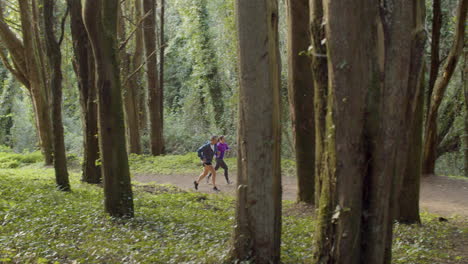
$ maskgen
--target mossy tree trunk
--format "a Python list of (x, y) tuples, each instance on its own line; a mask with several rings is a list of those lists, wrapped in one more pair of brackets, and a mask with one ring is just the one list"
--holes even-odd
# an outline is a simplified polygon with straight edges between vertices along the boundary
[(91, 46), (82, 17), (82, 9), (81, 0), (67, 0), (70, 16), (71, 37), (73, 42), (74, 59), (73, 63), (75, 72), (77, 77), (80, 98), (83, 132), (83, 150), (82, 181), (89, 183), (96, 184), (101, 182), (101, 168), (98, 161), (99, 157), (98, 126), (96, 97), (95, 70), (94, 59)]
[(315, 156), (314, 105), (314, 85), (312, 75), (312, 71), (310, 67), (311, 61), (306, 52), (310, 44), (309, 21), (309, 0), (287, 0), (288, 39), (288, 93), (296, 156), (298, 187), (297, 201), (314, 204), (314, 192), (315, 184), (314, 180), (315, 168), (314, 164)]
[(314, 86), (314, 107), (315, 129), (315, 205), (318, 206), (320, 198), (320, 194), (322, 182), (321, 171), (322, 173), (325, 160), (324, 160), (326, 129), (327, 97), (328, 93), (328, 76), (327, 53), (327, 49), (325, 41), (325, 28), (324, 17), (323, 0), (309, 0), (310, 22), (310, 28), (311, 48), (308, 52), (309, 56), (311, 57)]
[(52, 123), (54, 154), (54, 164), (56, 183), (59, 189), (65, 191), (71, 191), (68, 174), (64, 137), (64, 132), (62, 120), (62, 80), (61, 61), (62, 59), (60, 46), (62, 39), (58, 40), (55, 35), (56, 22), (54, 18), (54, 1), (48, 0), (42, 0), (42, 6), (44, 22), (44, 30), (46, 49), (46, 53), (48, 73), (48, 78), (47, 83), (51, 90), (52, 114)]
[(281, 211), (281, 177), (280, 150), (281, 134), (280, 111), (280, 72), (278, 34), (278, 4), (276, 0), (236, 0), (236, 11), (239, 42), (239, 71), (240, 89), (238, 139), (238, 180), (235, 228), (231, 255), (233, 259), (242, 260), (250, 260), (260, 264), (265, 263), (280, 263)]
[[(410, 128), (406, 122), (410, 108), (409, 99), (412, 95), (411, 78), (412, 67), (411, 60), (414, 30), (415, 9), (419, 7), (416, 1), (388, 0), (381, 3), (370, 0), (348, 1), (324, 0), (325, 17), (327, 17), (326, 30), (329, 86), (327, 102), (327, 110), (323, 165), (320, 172), (322, 181), (320, 196), (317, 231), (315, 236), (314, 263), (365, 263), (382, 264), (391, 262), (392, 226), (405, 163), (407, 154), (404, 147)], [(421, 72), (415, 67), (414, 72)]]
[(98, 101), (99, 129), (99, 137), (102, 165), (102, 173), (104, 180), (105, 210), (113, 217), (133, 217), (134, 213), (130, 175), (126, 148), (124, 118), (123, 113), (118, 55), (117, 26), (119, 1), (109, 0), (85, 0), (83, 15), (85, 24), (93, 50), (96, 68), (96, 78)]

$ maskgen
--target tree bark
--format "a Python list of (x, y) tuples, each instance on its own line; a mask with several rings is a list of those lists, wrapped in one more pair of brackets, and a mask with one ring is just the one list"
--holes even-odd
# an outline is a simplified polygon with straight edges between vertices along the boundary
[(311, 60), (306, 53), (310, 44), (309, 21), (309, 0), (287, 0), (288, 42), (288, 89), (290, 109), (296, 155), (298, 187), (297, 201), (314, 204), (314, 192), (315, 184), (314, 180), (315, 168), (314, 164), (315, 156), (314, 113), (314, 87), (312, 75), (312, 71), (310, 67)]
[(314, 106), (315, 128), (315, 199), (314, 197), (316, 208), (319, 204), (321, 187), (322, 183), (322, 178), (320, 173), (323, 171), (324, 159), (326, 155), (323, 155), (325, 151), (326, 146), (324, 145), (326, 133), (326, 120), (327, 106), (328, 84), (327, 48), (324, 40), (326, 39), (325, 34), (323, 0), (309, 0), (310, 12), (310, 20), (311, 48), (308, 53), (311, 57), (314, 86)]
[(98, 128), (96, 95), (95, 72), (94, 59), (91, 46), (82, 17), (82, 9), (81, 0), (67, 0), (68, 6), (70, 13), (70, 19), (71, 35), (73, 43), (74, 59), (74, 68), (78, 83), (83, 129), (83, 150), (82, 181), (93, 184), (101, 183), (101, 168), (98, 164), (99, 156)]
[(148, 96), (149, 121), (150, 129), (151, 152), (154, 156), (163, 154), (164, 148), (163, 130), (162, 101), (162, 97), (163, 93), (158, 80), (157, 60), (156, 39), (156, 4), (155, 0), (143, 0), (143, 13), (151, 12), (148, 17), (144, 19), (143, 26), (144, 24), (144, 36), (145, 54), (147, 62), (147, 74)]
[(412, 17), (414, 17), (414, 22), (412, 26), (410, 63), (408, 83), (408, 90), (404, 123), (407, 124), (399, 152), (398, 157), (400, 162), (397, 167), (397, 171), (402, 173), (401, 183), (397, 184), (402, 187), (395, 189), (397, 201), (391, 209), (397, 220), (403, 223), (411, 224), (420, 222), (419, 211), (419, 194), (421, 170), (422, 166), (421, 162), (422, 156), (422, 131), (424, 112), (424, 54), (426, 40), (425, 27), (425, 4), (422, 0), (413, 5)]
[(238, 141), (239, 148), (238, 155), (238, 179), (236, 215), (233, 246), (231, 254), (233, 259), (244, 260), (251, 260), (257, 263), (280, 263), (281, 209), (281, 172), (280, 155), (281, 133), (280, 110), (280, 63), (278, 37), (278, 4), (276, 0), (236, 0), (237, 23), (239, 42), (240, 89)]
[(468, 178), (468, 78), (467, 80), (468, 72), (468, 52), (465, 51), (464, 56), (464, 68), (462, 72), (462, 78), (464, 93), (465, 116), (464, 125), (464, 133), (462, 137), (463, 142), (464, 164), (464, 176)]
[(117, 29), (118, 1), (110, 0), (85, 0), (84, 5), (83, 18), (93, 50), (96, 68), (96, 78), (98, 101), (99, 129), (99, 137), (102, 165), (102, 173), (104, 180), (105, 208), (110, 215), (116, 217), (133, 217), (134, 213), (131, 184), (125, 138), (125, 130), (123, 113), (118, 55)]
[(437, 121), (438, 111), (446, 90), (456, 68), (459, 58), (463, 51), (464, 44), (466, 17), (467, 19), (468, 0), (460, 0), (457, 10), (457, 14), (456, 29), (454, 37), (454, 41), (450, 50), (447, 60), (442, 69), (442, 74), (437, 79), (434, 86), (434, 89), (427, 117), (425, 131), (425, 140), (423, 152), (423, 174), (428, 175), (434, 174), (435, 170), (437, 139)]
[[(27, 1), (19, 1), (21, 28), (23, 40), (19, 40), (16, 35), (3, 20), (3, 13), (0, 11), (0, 37), (2, 41), (2, 45), (9, 51), (13, 64), (9, 69), (16, 78), (27, 88), (31, 95), (35, 116), (35, 124), (38, 132), (41, 149), (44, 156), (45, 165), (53, 165), (53, 160), (52, 129), (51, 116), (49, 104), (49, 94), (46, 88), (44, 77), (40, 66), (43, 54), (39, 44), (37, 36), (38, 28), (33, 26), (33, 2), (29, 0)], [(2, 55), (2, 61), (6, 62), (7, 57)]]
[[(141, 55), (140, 50), (142, 47), (141, 39), (136, 38), (135, 49), (133, 55), (129, 52), (126, 46), (120, 49), (120, 59), (123, 81), (123, 97), (125, 118), (128, 153), (141, 154), (139, 121), (138, 108), (138, 86), (136, 78), (138, 76), (130, 76), (135, 69), (135, 64), (134, 64), (138, 59), (133, 58), (134, 56)], [(120, 42), (123, 43), (127, 39), (125, 22), (123, 16), (123, 10), (120, 8), (119, 25), (119, 34)], [(141, 27), (137, 23), (136, 27)], [(134, 20), (138, 22), (138, 18)], [(138, 28), (136, 34), (138, 36)], [(134, 3), (138, 5), (138, 2)], [(137, 64), (136, 67), (140, 67)]]
[(68, 173), (64, 137), (64, 132), (62, 120), (62, 83), (61, 60), (62, 58), (59, 40), (56, 39), (55, 34), (54, 1), (48, 0), (42, 0), (42, 6), (44, 21), (44, 28), (47, 60), (48, 64), (48, 85), (51, 89), (52, 115), (53, 120), (52, 124), (54, 153), (54, 163), (56, 182), (59, 190), (67, 191), (71, 191)]
[(404, 167), (400, 155), (407, 157), (403, 147), (409, 129), (406, 123), (409, 106), (411, 75), (413, 65), (410, 60), (412, 53), (414, 21), (414, 10), (417, 1), (389, 0), (378, 2), (369, 0), (349, 1), (325, 0), (326, 32), (328, 63), (329, 89), (327, 105), (326, 132), (323, 164), (321, 173), (322, 177), (317, 230), (315, 237), (314, 263), (365, 263), (382, 264), (391, 262), (392, 226)]
[(162, 119), (164, 116), (164, 77), (165, 47), (166, 44), (165, 39), (165, 35), (164, 37), (165, 31), (165, 0), (161, 0), (160, 15), (160, 29), (159, 33), (160, 37), (159, 58), (159, 79), (160, 83), (159, 86), (161, 91), (160, 100), (160, 108)]
[(434, 87), (437, 77), (439, 73), (440, 65), (440, 42), (442, 23), (442, 17), (441, 0), (433, 0), (432, 7), (433, 18), (432, 21), (431, 49), (431, 56), (430, 71), (429, 82), (427, 92), (427, 98), (426, 100), (427, 104), (426, 113), (426, 117), (428, 116), (431, 102), (432, 95)]

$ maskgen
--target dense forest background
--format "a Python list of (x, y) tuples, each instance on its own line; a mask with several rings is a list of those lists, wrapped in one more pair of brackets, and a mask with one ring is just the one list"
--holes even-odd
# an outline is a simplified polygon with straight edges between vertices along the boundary
[[(169, 154), (178, 154), (192, 152), (212, 134), (225, 134), (235, 149), (238, 100), (237, 53), (234, 0), (166, 0), (164, 41), (165, 53), (164, 68), (164, 129), (165, 151)], [(441, 104), (438, 117), (438, 139), (436, 173), (447, 175), (463, 175), (463, 149), (464, 121), (467, 115), (464, 105), (463, 85), (466, 80), (463, 72), (466, 61), (466, 55), (458, 65)], [(27, 92), (0, 61), (0, 144), (8, 147), (19, 153), (39, 150), (31, 100)], [(79, 88), (73, 68), (73, 48), (70, 36), (70, 28), (66, 25), (62, 50), (63, 92), (63, 116), (66, 150), (69, 155), (83, 156), (82, 123), (79, 101)], [(279, 20), (280, 48), (282, 60), (282, 72), (281, 76), (283, 140), (282, 155), (288, 158), (294, 158), (293, 142), (287, 92), (287, 49), (286, 45), (287, 29), (284, 14)], [(442, 23), (440, 53), (442, 64), (449, 52), (454, 33), (455, 14), (457, 1), (453, 0), (441, 0), (443, 20), (447, 23)], [(20, 31), (18, 9), (16, 1), (6, 1), (5, 16), (12, 28)], [(148, 127), (143, 126), (141, 133), (142, 154), (150, 154), (150, 143)], [(426, 27), (429, 35), (432, 29), (432, 1), (426, 1), (427, 13)], [(146, 89), (146, 78), (139, 78), (136, 82), (144, 97)], [(58, 2), (57, 17), (63, 17), (66, 10), (66, 3)], [(280, 13), (285, 14), (285, 0), (280, 0)], [(430, 61), (430, 43), (426, 47), (427, 61)], [(134, 42), (129, 42), (126, 48), (133, 49)], [(426, 71), (426, 79), (429, 79), (429, 71)]]

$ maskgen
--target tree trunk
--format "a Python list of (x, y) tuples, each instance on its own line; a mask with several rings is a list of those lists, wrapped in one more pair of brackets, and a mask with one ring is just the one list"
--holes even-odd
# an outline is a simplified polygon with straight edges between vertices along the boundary
[(42, 152), (44, 156), (46, 165), (53, 165), (53, 149), (52, 128), (51, 113), (49, 103), (49, 92), (47, 89), (44, 78), (43, 71), (45, 67), (41, 67), (43, 59), (41, 58), (43, 55), (37, 36), (38, 32), (37, 27), (34, 26), (33, 12), (33, 8), (35, 5), (34, 1), (19, 1), (19, 5), (21, 18), (21, 24), (23, 37), (24, 55), (24, 59), (26, 62), (26, 70), (31, 90), (33, 104), (35, 111), (36, 126), (38, 131)]
[(404, 172), (402, 186), (399, 198), (399, 206), (396, 218), (400, 223), (411, 224), (416, 224), (421, 222), (420, 217), (419, 203), (420, 197), (420, 182), (422, 170), (422, 146), (423, 140), (422, 141), (424, 111), (424, 72), (420, 79), (420, 84), (419, 93), (416, 99), (416, 108), (414, 114), (413, 127), (411, 130), (408, 155), (406, 161), (406, 167)]
[(427, 118), (425, 130), (425, 140), (423, 152), (423, 174), (430, 175), (435, 173), (436, 152), (437, 142), (437, 121), (438, 111), (446, 90), (456, 68), (459, 58), (463, 51), (468, 4), (468, 0), (460, 0), (457, 12), (456, 30), (453, 43), (445, 64), (442, 69), (442, 75), (438, 77), (435, 83)]
[(80, 101), (83, 129), (83, 150), (82, 181), (93, 184), (101, 183), (101, 168), (98, 164), (99, 154), (98, 129), (96, 94), (95, 74), (94, 59), (91, 46), (82, 17), (82, 9), (81, 0), (67, 0), (70, 13), (70, 19), (71, 35), (73, 43), (74, 57), (74, 68), (77, 78), (80, 97)]
[(160, 108), (162, 119), (164, 116), (164, 67), (165, 57), (164, 52), (165, 54), (165, 44), (166, 46), (165, 38), (164, 33), (165, 35), (165, 0), (161, 0), (160, 17), (160, 29), (159, 33), (160, 37), (159, 58), (159, 67), (160, 65), (159, 74), (159, 79), (160, 83), (159, 86), (161, 91), (160, 100)]
[(144, 37), (145, 51), (147, 63), (147, 74), (148, 96), (148, 102), (150, 131), (151, 151), (152, 155), (159, 155), (163, 154), (164, 148), (163, 132), (162, 99), (163, 94), (158, 79), (157, 61), (156, 38), (156, 4), (155, 0), (143, 0), (143, 13), (147, 14), (150, 11), (150, 15), (146, 18), (145, 18), (143, 23), (144, 27)]
[(280, 263), (281, 209), (281, 172), (280, 155), (281, 133), (280, 110), (280, 63), (278, 37), (278, 4), (276, 0), (237, 0), (237, 23), (239, 42), (240, 88), (238, 142), (239, 147), (238, 156), (238, 181), (236, 214), (232, 258), (240, 260), (251, 260), (257, 263)]
[(441, 0), (433, 0), (432, 7), (433, 16), (432, 23), (431, 49), (431, 57), (430, 70), (429, 83), (427, 91), (427, 96), (426, 103), (427, 101), (426, 115), (426, 119), (428, 117), (431, 101), (432, 95), (434, 87), (437, 77), (439, 73), (440, 65), (440, 40), (442, 24), (442, 17)]
[(312, 71), (310, 68), (310, 59), (306, 54), (310, 43), (309, 22), (309, 0), (287, 0), (288, 40), (288, 89), (290, 109), (296, 155), (298, 187), (298, 192), (297, 201), (314, 204), (314, 192), (315, 184), (314, 180), (315, 168), (314, 164), (315, 156), (314, 113), (314, 87), (312, 75)]
[[(123, 97), (125, 118), (128, 153), (141, 154), (140, 140), (140, 136), (138, 108), (138, 86), (136, 78), (135, 80), (135, 75), (131, 76), (134, 70), (134, 61), (131, 55), (126, 46), (120, 49), (120, 61), (122, 72), (121, 74), (123, 82)], [(119, 34), (120, 42), (124, 43), (127, 38), (124, 17), (123, 19), (122, 9), (118, 12), (121, 13), (119, 20)], [(137, 51), (141, 56), (140, 50), (142, 47), (141, 39), (137, 39), (136, 38), (135, 53), (136, 56)], [(137, 23), (136, 27), (141, 27)], [(134, 20), (138, 22), (138, 18)], [(136, 46), (136, 45), (140, 44), (140, 46)], [(139, 65), (135, 66), (139, 68)], [(140, 43), (137, 42), (140, 40)]]
[(426, 40), (425, 27), (425, 3), (420, 0), (417, 4), (413, 5), (413, 13), (414, 21), (412, 33), (411, 54), (408, 84), (407, 108), (404, 121), (407, 125), (406, 130), (399, 152), (398, 157), (400, 162), (396, 170), (403, 174), (401, 183), (397, 184), (402, 187), (396, 190), (398, 200), (393, 209), (393, 213), (398, 221), (409, 224), (416, 223), (420, 223), (419, 208), (419, 200), (422, 152), (422, 131), (424, 115), (424, 85), (425, 79), (424, 64), (423, 60)]
[(464, 93), (465, 116), (464, 125), (464, 133), (462, 137), (463, 142), (464, 164), (464, 176), (468, 178), (468, 78), (467, 80), (468, 72), (468, 52), (465, 51), (464, 56), (464, 68), (462, 72), (462, 78)]
[(125, 138), (125, 131), (122, 102), (120, 76), (118, 59), (117, 24), (118, 9), (119, 1), (109, 0), (85, 0), (83, 16), (85, 24), (93, 50), (96, 66), (96, 83), (98, 94), (99, 137), (102, 165), (102, 172), (104, 180), (105, 208), (110, 215), (116, 217), (133, 217), (134, 213), (131, 184)]
[(68, 173), (64, 137), (64, 132), (62, 120), (62, 80), (63, 78), (61, 70), (61, 53), (60, 44), (55, 35), (54, 2), (49, 0), (42, 0), (44, 21), (44, 28), (46, 49), (46, 53), (48, 61), (48, 74), (49, 80), (48, 84), (51, 89), (53, 128), (54, 164), (57, 187), (61, 190), (66, 191), (71, 191)]
[(311, 50), (308, 52), (311, 57), (312, 63), (312, 68), (314, 84), (314, 106), (315, 128), (315, 202), (316, 208), (319, 204), (321, 187), (322, 183), (322, 178), (320, 172), (323, 171), (322, 167), (325, 163), (325, 155), (323, 155), (325, 151), (326, 120), (328, 87), (328, 79), (327, 50), (325, 42), (324, 43), (325, 36), (323, 0), (309, 0), (310, 14)]
[(406, 122), (411, 93), (410, 80), (413, 65), (410, 60), (412, 54), (415, 1), (389, 0), (378, 2), (370, 0), (348, 1), (324, 0), (324, 7), (327, 19), (326, 28), (326, 38), (328, 51), (329, 89), (327, 105), (326, 132), (323, 164), (320, 174), (322, 178), (318, 218), (317, 232), (315, 239), (314, 263), (352, 264), (359, 263), (387, 264), (391, 262), (392, 228), (394, 214), (404, 167), (399, 157), (408, 155), (402, 151), (408, 129)]

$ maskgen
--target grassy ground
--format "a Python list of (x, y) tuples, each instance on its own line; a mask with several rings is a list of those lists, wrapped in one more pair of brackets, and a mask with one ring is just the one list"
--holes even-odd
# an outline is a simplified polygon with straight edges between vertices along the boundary
[[(49, 168), (42, 168), (40, 164), (32, 164), (24, 167), (0, 169), (0, 263), (222, 263), (228, 253), (234, 214), (234, 200), (230, 197), (219, 195), (209, 195), (182, 191), (173, 186), (134, 185), (136, 218), (126, 221), (111, 219), (103, 213), (103, 196), (101, 188), (79, 182), (79, 174), (73, 173), (71, 177), (73, 192), (65, 193), (54, 190), (54, 181), (53, 170)], [(452, 239), (455, 233), (465, 237), (468, 233), (467, 226), (459, 227), (453, 219), (448, 222), (439, 222), (436, 216), (423, 214), (423, 226), (409, 226), (397, 225), (395, 229), (394, 258), (393, 263), (419, 264), (430, 263), (466, 263), (458, 253), (452, 250), (457, 242)], [(287, 263), (310, 263), (314, 225), (312, 209), (291, 203), (285, 203), (283, 210), (282, 262)], [(132, 169), (144, 171), (148, 158), (132, 157)], [(165, 163), (155, 162), (150, 171), (161, 173), (171, 169)], [(188, 164), (193, 161), (182, 155)], [(193, 159), (195, 170), (199, 168)]]

